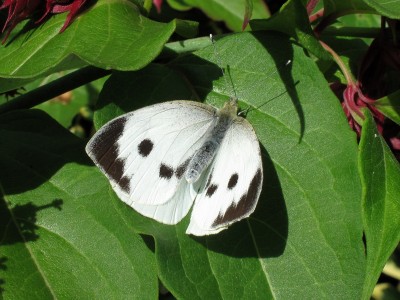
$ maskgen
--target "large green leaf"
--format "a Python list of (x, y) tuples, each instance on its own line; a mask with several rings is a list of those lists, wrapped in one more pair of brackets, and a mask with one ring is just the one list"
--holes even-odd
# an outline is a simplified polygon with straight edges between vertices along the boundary
[[(255, 214), (215, 236), (196, 238), (184, 234), (189, 217), (176, 226), (162, 225), (143, 217), (137, 230), (152, 235), (155, 239), (160, 276), (165, 286), (177, 297), (185, 299), (206, 298), (212, 299), (227, 298), (261, 298), (302, 299), (334, 297), (341, 299), (357, 299), (362, 294), (365, 272), (365, 259), (362, 238), (361, 188), (357, 165), (357, 145), (354, 133), (349, 129), (340, 105), (313, 61), (304, 55), (303, 49), (291, 43), (286, 36), (262, 33), (241, 33), (218, 40), (216, 46), (226, 72), (231, 78), (242, 108), (252, 107), (246, 116), (255, 129), (261, 144), (265, 175), (263, 190)], [(118, 73), (111, 76), (100, 97), (98, 114), (95, 119), (98, 127), (121, 113), (163, 100), (180, 99), (200, 100), (219, 107), (233, 94), (229, 78), (222, 78), (212, 45), (204, 49), (179, 58), (165, 66), (154, 65), (136, 72)], [(288, 66), (284, 66), (288, 58), (294, 62)]]
[(365, 110), (366, 119), (364, 120), (360, 145), (359, 162), (363, 188), (363, 206), (364, 228), (366, 242), (367, 264), (364, 293), (364, 299), (369, 297), (387, 260), (398, 244), (400, 240), (400, 184), (400, 167), (398, 162), (394, 157), (384, 140), (379, 134), (371, 114)]
[[(246, 0), (237, 0), (233, 1), (229, 0), (210, 0), (206, 1), (202, 0), (168, 0), (169, 4), (176, 9), (188, 9), (192, 7), (198, 8), (215, 20), (221, 20), (225, 22), (228, 27), (234, 31), (241, 31), (245, 15), (246, 7), (245, 9)], [(253, 0), (252, 19), (264, 19), (269, 17), (270, 15), (266, 5), (260, 0)]]
[(8, 113), (2, 116), (0, 123), (0, 179), (2, 195), (0, 202), (0, 281), (3, 299), (97, 299), (156, 298), (158, 289), (157, 275), (154, 257), (142, 239), (132, 229), (133, 216), (130, 210), (118, 201), (113, 201), (108, 183), (96, 168), (90, 165), (84, 151), (84, 143), (75, 137), (39, 110)]
[[(5, 82), (8, 89), (18, 87), (26, 83), (27, 78), (35, 78), (61, 70), (75, 68), (89, 64), (105, 69), (132, 70), (140, 69), (154, 59), (161, 51), (163, 46), (174, 31), (175, 23), (164, 24), (152, 21), (142, 16), (136, 6), (129, 1), (113, 0), (99, 0), (96, 4), (78, 18), (62, 34), (58, 33), (65, 21), (66, 14), (59, 14), (54, 16), (38, 28), (18, 32), (10, 38), (6, 46), (0, 47), (0, 77), (15, 79), (9, 83)], [(6, 87), (2, 86), (2, 90), (6, 90)]]

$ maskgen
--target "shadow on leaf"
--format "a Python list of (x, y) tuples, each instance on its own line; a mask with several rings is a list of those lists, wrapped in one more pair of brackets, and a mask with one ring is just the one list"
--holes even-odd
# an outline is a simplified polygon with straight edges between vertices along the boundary
[[(269, 53), (277, 66), (277, 71), (283, 83), (297, 113), (300, 124), (300, 134), (299, 143), (304, 135), (305, 127), (305, 119), (304, 112), (302, 107), (295, 87), (298, 83), (294, 79), (291, 72), (290, 72), (294, 58), (293, 49), (293, 45), (289, 37), (283, 39), (284, 35), (272, 32), (267, 35), (264, 33), (253, 32), (252, 34)], [(290, 59), (291, 63), (287, 65), (286, 64)]]
[(37, 213), (42, 210), (49, 208), (54, 208), (58, 210), (62, 209), (63, 200), (59, 199), (54, 199), (51, 203), (40, 206), (35, 205), (31, 202), (21, 205), (16, 205), (10, 208), (6, 206), (4, 200), (2, 203), (2, 220), (0, 224), (2, 225), (2, 236), (1, 245), (11, 245), (17, 243), (24, 243), (37, 240), (39, 237), (36, 232), (38, 228), (36, 224), (37, 218)]
[(4, 193), (8, 195), (20, 194), (26, 191), (33, 190), (48, 180), (61, 168), (66, 164), (70, 162), (75, 162), (84, 165), (91, 165), (90, 160), (84, 152), (84, 142), (72, 134), (44, 112), (37, 110), (19, 110), (3, 114), (0, 121), (0, 170), (0, 181), (4, 189)]
[[(37, 213), (42, 210), (50, 208), (54, 208), (58, 210), (62, 210), (63, 200), (59, 199), (55, 199), (49, 204), (39, 206), (35, 205), (31, 202), (21, 205), (16, 205), (11, 207), (7, 205), (5, 200), (2, 196), (0, 203), (0, 234), (1, 236), (0, 247), (8, 246), (20, 243), (26, 243), (37, 240), (39, 236), (36, 231), (40, 228), (36, 225), (37, 219)], [(8, 270), (6, 263), (8, 258), (4, 255), (0, 257), (0, 274)], [(6, 283), (4, 279), (0, 277), (0, 294), (5, 290), (2, 286)], [(18, 250), (14, 248), (7, 248), (9, 252), (16, 251)]]
[(101, 120), (101, 125), (113, 118), (124, 113), (131, 111), (150, 105), (167, 101), (178, 100), (191, 100), (195, 101), (204, 100), (208, 92), (212, 91), (212, 80), (220, 76), (220, 69), (214, 65), (191, 54), (184, 56), (192, 66), (197, 64), (204, 67), (207, 63), (212, 68), (214, 76), (209, 74), (204, 80), (202, 90), (207, 92), (198, 94), (198, 89), (195, 89), (193, 82), (199, 83), (197, 79), (191, 78), (196, 74), (191, 74), (185, 70), (173, 64), (165, 65), (151, 64), (141, 70), (129, 72), (113, 72), (105, 84), (97, 103), (95, 119)]

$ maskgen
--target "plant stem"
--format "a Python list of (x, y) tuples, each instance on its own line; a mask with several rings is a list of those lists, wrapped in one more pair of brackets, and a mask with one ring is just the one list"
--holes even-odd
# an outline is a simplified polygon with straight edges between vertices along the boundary
[(309, 16), (309, 22), (312, 23), (321, 18), (322, 16), (323, 18), (324, 10), (323, 8), (319, 10), (315, 13)]
[(336, 37), (341, 36), (350, 37), (371, 38), (376, 38), (379, 34), (381, 29), (379, 28), (371, 28), (355, 27), (351, 27), (333, 28), (329, 27), (324, 30), (324, 36), (334, 36)]
[(71, 73), (61, 78), (55, 80), (47, 84), (20, 96), (10, 101), (0, 105), (0, 114), (10, 111), (20, 109), (28, 109), (47, 101), (64, 93), (112, 73), (110, 70), (106, 70), (91, 66), (88, 66)]
[(344, 75), (348, 85), (356, 85), (355, 81), (356, 82), (351, 73), (347, 68), (346, 66), (338, 54), (331, 48), (328, 45), (321, 41), (319, 41), (323, 48), (332, 55), (333, 58), (338, 65), (343, 74)]

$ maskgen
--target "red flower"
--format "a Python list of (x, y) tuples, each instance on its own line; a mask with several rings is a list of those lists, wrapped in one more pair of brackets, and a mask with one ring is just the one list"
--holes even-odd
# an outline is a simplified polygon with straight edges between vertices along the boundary
[(41, 17), (36, 23), (40, 23), (50, 14), (55, 14), (69, 11), (67, 18), (60, 32), (63, 32), (71, 23), (88, 0), (46, 0), (46, 4), (44, 6), (44, 1), (36, 0), (5, 0), (1, 6), (0, 9), (8, 8), (8, 14), (7, 19), (3, 27), (2, 32), (7, 31), (6, 35), (3, 40), (3, 44), (8, 37), (8, 36), (18, 23), (26, 19), (31, 18), (38, 12)]
[(70, 24), (76, 16), (80, 10), (85, 4), (87, 0), (47, 0), (46, 3), (46, 9), (43, 15), (40, 20), (37, 21), (38, 23), (42, 21), (45, 17), (47, 17), (49, 13), (58, 14), (56, 13), (61, 13), (69, 11), (69, 13), (65, 22), (63, 26), (59, 32), (63, 32)]
[(375, 108), (373, 104), (375, 100), (369, 98), (363, 94), (358, 85), (358, 83), (354, 84), (348, 84), (343, 93), (343, 99), (342, 106), (347, 117), (350, 127), (360, 135), (361, 131), (361, 125), (364, 118), (360, 108), (367, 107), (371, 111), (373, 115), (377, 125), (378, 130), (382, 135), (385, 118), (384, 115)]
[(384, 115), (379, 109), (379, 104), (375, 100), (382, 98), (392, 92), (393, 88), (390, 88), (393, 83), (397, 84), (400, 67), (400, 48), (395, 36), (391, 35), (400, 22), (392, 20), (385, 20), (393, 30), (388, 30), (385, 26), (385, 22), (382, 23), (381, 31), (377, 38), (372, 42), (360, 66), (358, 80), (354, 79), (351, 73), (337, 53), (322, 41), (320, 43), (333, 57), (342, 71), (346, 79), (347, 85), (332, 84), (331, 88), (342, 101), (342, 106), (348, 120), (350, 127), (360, 136), (362, 124), (364, 117), (361, 108), (366, 107), (371, 111), (377, 126), (378, 131), (386, 141), (396, 157), (400, 160), (400, 126)]
[(41, 2), (40, 0), (5, 0), (0, 8), (1, 9), (8, 8), (8, 16), (3, 28), (2, 31), (3, 32), (7, 31), (5, 38), (3, 39), (3, 43), (8, 37), (11, 32), (19, 22), (31, 16)]
[(400, 130), (399, 126), (389, 119), (384, 116), (375, 106), (375, 100), (365, 96), (359, 87), (359, 83), (355, 84), (349, 84), (346, 86), (342, 84), (335, 83), (331, 84), (331, 88), (339, 98), (343, 99), (341, 104), (347, 118), (350, 126), (357, 134), (360, 138), (364, 116), (360, 108), (368, 108), (371, 112), (373, 116), (379, 132), (386, 141), (396, 158), (400, 161)]
[[(400, 21), (396, 20), (384, 19), (380, 33), (371, 44), (360, 66), (360, 70), (358, 76), (360, 89), (363, 89), (361, 95), (367, 95), (371, 98), (378, 99), (388, 95), (393, 91), (393, 87), (397, 85), (400, 68), (400, 48), (397, 37), (392, 34), (398, 27)], [(388, 118), (386, 118), (376, 109), (380, 107), (374, 105), (374, 101), (364, 96), (362, 100), (369, 108), (374, 116), (379, 131), (385, 139), (396, 157), (400, 160), (400, 126)], [(389, 25), (387, 29), (385, 23)]]

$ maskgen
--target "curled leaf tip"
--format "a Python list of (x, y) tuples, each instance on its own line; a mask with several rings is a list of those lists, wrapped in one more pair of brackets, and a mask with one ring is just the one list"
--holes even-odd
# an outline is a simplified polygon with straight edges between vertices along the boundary
[(245, 8), (244, 19), (242, 25), (242, 31), (244, 31), (247, 26), (248, 25), (252, 15), (253, 8), (253, 4), (252, 0), (246, 0), (245, 4)]

